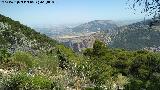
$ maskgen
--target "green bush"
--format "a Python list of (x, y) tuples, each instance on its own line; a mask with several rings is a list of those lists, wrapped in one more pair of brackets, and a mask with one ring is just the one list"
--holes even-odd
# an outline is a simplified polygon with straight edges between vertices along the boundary
[(5, 49), (0, 49), (0, 63), (2, 63), (8, 61), (8, 58), (12, 55)]
[(28, 69), (34, 67), (35, 62), (34, 59), (31, 54), (30, 54), (26, 52), (16, 52), (12, 57), (13, 61), (18, 62), (24, 65), (25, 67), (26, 65), (26, 69)]
[(2, 89), (7, 90), (51, 90), (56, 86), (53, 86), (53, 82), (46, 77), (42, 76), (34, 76), (34, 77), (29, 75), (26, 73), (20, 73), (16, 75), (15, 75), (10, 78), (6, 80), (3, 80), (3, 84), (1, 85), (3, 85)]

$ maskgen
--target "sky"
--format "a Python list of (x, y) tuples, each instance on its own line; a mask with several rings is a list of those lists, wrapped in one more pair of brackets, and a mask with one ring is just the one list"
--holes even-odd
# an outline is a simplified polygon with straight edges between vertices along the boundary
[[(32, 26), (35, 25), (54, 25), (73, 24), (87, 22), (94, 20), (131, 20), (144, 18), (144, 15), (139, 12), (136, 12), (136, 14), (134, 14), (135, 11), (131, 9), (127, 9), (128, 5), (126, 5), (126, 1), (128, 0), (54, 0), (54, 3), (50, 4), (39, 4), (39, 5), (35, 3), (36, 4), (12, 4), (4, 3), (0, 2), (0, 14), (2, 14), (9, 17), (26, 25)], [(33, 0), (36, 1), (38, 1), (37, 0)]]

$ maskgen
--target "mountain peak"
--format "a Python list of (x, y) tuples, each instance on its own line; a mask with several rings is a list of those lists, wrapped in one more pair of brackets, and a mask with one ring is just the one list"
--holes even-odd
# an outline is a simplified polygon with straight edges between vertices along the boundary
[(87, 23), (82, 24), (74, 28), (73, 27), (73, 32), (84, 32), (88, 31), (93, 32), (101, 31), (110, 30), (118, 26), (111, 20), (93, 20), (95, 21), (91, 21)]

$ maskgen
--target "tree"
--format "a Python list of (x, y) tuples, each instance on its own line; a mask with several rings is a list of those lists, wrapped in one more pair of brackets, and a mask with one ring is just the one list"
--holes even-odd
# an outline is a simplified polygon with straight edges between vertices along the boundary
[(132, 2), (131, 6), (129, 3), (130, 8), (134, 9), (135, 11), (137, 8), (138, 7), (142, 8), (141, 11), (141, 13), (146, 13), (147, 16), (151, 16), (152, 18), (152, 19), (149, 23), (149, 25), (150, 27), (157, 24), (159, 25), (160, 21), (160, 0), (132, 0), (128, 0), (128, 4), (129, 2), (130, 1)]
[(59, 61), (59, 67), (61, 67), (63, 69), (67, 69), (69, 61), (68, 63), (68, 61), (65, 57), (65, 55), (63, 55), (60, 51), (59, 49), (57, 52), (57, 53)]
[(98, 40), (97, 39), (93, 45), (93, 55), (100, 57), (100, 56), (104, 56), (105, 53), (107, 49), (106, 45), (102, 42)]
[(92, 53), (92, 49), (91, 48), (87, 48), (83, 53), (85, 56), (89, 56), (91, 59)]
[(160, 12), (160, 0), (129, 0), (127, 1), (132, 1), (133, 3), (131, 7), (132, 8), (134, 9), (138, 6), (142, 6), (142, 13), (147, 13), (149, 16), (152, 15), (154, 16), (154, 18), (158, 16), (159, 16)]

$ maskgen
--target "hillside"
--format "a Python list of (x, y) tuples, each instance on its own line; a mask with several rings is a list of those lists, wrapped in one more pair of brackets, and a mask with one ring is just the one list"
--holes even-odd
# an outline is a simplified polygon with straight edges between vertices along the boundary
[(64, 35), (55, 36), (53, 35), (54, 37), (51, 38), (55, 39), (61, 43), (62, 43), (67, 46), (71, 48), (75, 51), (83, 51), (83, 49), (87, 48), (91, 48), (93, 47), (93, 43), (94, 43), (96, 39), (99, 40), (100, 40), (106, 43), (106, 44), (110, 43), (111, 40), (110, 39), (111, 34), (112, 36), (116, 34), (118, 29), (117, 29), (118, 27), (114, 21), (108, 20), (95, 20), (93, 21), (79, 25), (75, 27), (71, 28), (72, 32), (68, 31), (68, 29), (65, 29), (67, 30), (62, 32), (71, 32), (69, 33), (64, 33)]
[[(80, 32), (78, 33), (89, 32), (101, 32), (102, 34), (100, 37), (101, 38), (102, 38), (105, 40), (110, 41), (105, 43), (108, 44), (109, 47), (116, 48), (120, 48), (128, 50), (138, 50), (145, 49), (153, 51), (160, 51), (160, 21), (159, 19), (155, 19), (155, 21), (151, 20), (148, 20), (136, 22), (128, 25), (118, 26), (117, 23), (110, 20), (97, 20), (86, 23), (78, 26), (74, 28), (73, 29), (74, 32)], [(104, 37), (103, 33), (105, 33), (105, 37)], [(100, 38), (95, 38), (98, 39)]]
[[(47, 37), (36, 32), (32, 29), (23, 25), (16, 21), (14, 21), (7, 17), (1, 15), (0, 21), (0, 32), (1, 30), (0, 37), (1, 42), (0, 53), (0, 90), (159, 90), (160, 86), (160, 52), (151, 52), (142, 50), (136, 51), (128, 51), (120, 49), (115, 49), (107, 47), (106, 44), (101, 41), (97, 40), (90, 40), (86, 39), (87, 37), (82, 36), (82, 44), (88, 41), (92, 42), (93, 46), (84, 50), (80, 53), (76, 53), (69, 48), (67, 48), (63, 45), (57, 43), (53, 40)], [(98, 38), (103, 40), (102, 34), (94, 33), (90, 36), (93, 37)], [(36, 54), (30, 53), (30, 49), (33, 52), (37, 52), (37, 50), (42, 51), (46, 51), (51, 50), (47, 52), (41, 52)], [(7, 52), (13, 49), (13, 53)], [(34, 45), (37, 48), (33, 48)], [(50, 50), (53, 47), (55, 49)], [(157, 26), (153, 28), (158, 28)], [(122, 30), (121, 33), (125, 31)], [(85, 40), (83, 42), (83, 37)], [(4, 49), (5, 47), (8, 51)]]
[(56, 41), (50, 38), (45, 35), (42, 35), (29, 27), (26, 26), (21, 24), (17, 21), (15, 21), (8, 17), (6, 17), (2, 15), (0, 15), (0, 42), (1, 40), (0, 44), (0, 48), (6, 48), (13, 52), (16, 50), (28, 51), (43, 50), (47, 50), (52, 47), (56, 45), (57, 43)]
[[(86, 23), (85, 23), (76, 27), (72, 28), (72, 32), (69, 33), (71, 34), (67, 34), (67, 33), (61, 36), (56, 36), (51, 38), (55, 39), (60, 42), (76, 51), (80, 51), (83, 49), (92, 47), (95, 40), (96, 39), (104, 41), (109, 47), (116, 48), (122, 48), (128, 50), (134, 50), (145, 49), (155, 51), (159, 51), (160, 49), (160, 41), (159, 34), (160, 29), (158, 21), (154, 22), (151, 20), (142, 21), (127, 25), (122, 26), (118, 26), (116, 25), (117, 23), (110, 20), (97, 20)], [(68, 35), (69, 36), (74, 36), (72, 37), (64, 37)], [(153, 27), (150, 27), (151, 26)], [(94, 34), (95, 33), (97, 34)]]
[(113, 37), (112, 38), (112, 43), (110, 45), (111, 47), (116, 48), (121, 48), (129, 50), (137, 50), (141, 49), (154, 47), (157, 48), (160, 46), (160, 29), (159, 25), (155, 23), (150, 27), (151, 23), (152, 24), (150, 20), (148, 20), (144, 22), (145, 21), (143, 21), (132, 24), (120, 27), (119, 28), (119, 32)]
[(118, 27), (117, 26), (113, 21), (109, 20), (97, 20), (93, 21), (90, 22), (86, 23), (85, 23), (76, 27), (72, 28), (73, 32), (82, 32), (80, 33), (85, 32), (94, 32), (101, 31), (105, 31), (109, 33), (114, 32), (114, 29)]

